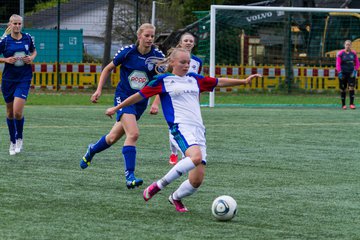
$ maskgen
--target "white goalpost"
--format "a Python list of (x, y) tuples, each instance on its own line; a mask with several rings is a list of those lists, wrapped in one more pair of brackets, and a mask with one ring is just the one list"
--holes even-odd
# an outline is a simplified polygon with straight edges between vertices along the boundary
[[(292, 7), (270, 7), (262, 6), (218, 5), (211, 5), (210, 18), (210, 43), (209, 66), (209, 74), (211, 77), (215, 77), (215, 68), (217, 64), (216, 57), (216, 46), (217, 42), (216, 38), (217, 26), (217, 15), (221, 10), (234, 11), (242, 11), (240, 15), (244, 16), (249, 12), (248, 19), (244, 18), (244, 22), (248, 25), (247, 27), (251, 30), (253, 27), (250, 22), (252, 19), (257, 20), (271, 15), (275, 16), (276, 14), (283, 13), (304, 14), (321, 15), (321, 17), (310, 17), (309, 23), (313, 28), (313, 21), (320, 21), (319, 19), (323, 20), (325, 14), (330, 16), (330, 13), (337, 13), (341, 15), (342, 19), (333, 17), (332, 22), (328, 22), (325, 24), (335, 23), (344, 28), (350, 28), (347, 25), (353, 24), (355, 20), (360, 22), (360, 15), (354, 17), (353, 14), (360, 13), (360, 9), (328, 8), (314, 8)], [(322, 39), (319, 43), (319, 48), (325, 47), (321, 45), (330, 45), (331, 44), (324, 39), (329, 32), (324, 31), (325, 27), (329, 27), (323, 24), (321, 26), (317, 37)], [(339, 44), (321, 51), (323, 55), (319, 56), (323, 59), (329, 56), (333, 56), (331, 52), (335, 52), (338, 48)], [(305, 43), (310, 42), (311, 38), (310, 34), (314, 34), (315, 30), (309, 30), (307, 26), (306, 26), (301, 29), (307, 36)], [(215, 90), (209, 94), (209, 107), (215, 107)], [(260, 30), (262, 28), (261, 24), (268, 24), (268, 30), (272, 26), (266, 20), (262, 23), (257, 22), (256, 29)], [(354, 40), (359, 40), (359, 47), (360, 45), (360, 33), (356, 33), (360, 30), (358, 27), (357, 30), (350, 29), (348, 30), (359, 35), (359, 36), (354, 37)], [(295, 43), (291, 43), (290, 41), (294, 41), (290, 34), (289, 46), (294, 46)], [(341, 34), (334, 29), (329, 29), (326, 31), (334, 31), (333, 34)], [(345, 21), (349, 21), (349, 24), (340, 25)], [(290, 23), (287, 28), (293, 28), (294, 26)], [(315, 41), (312, 47), (316, 48)], [(309, 59), (311, 54), (306, 55)], [(308, 44), (305, 49), (309, 49)], [(342, 38), (347, 36), (338, 36)], [(246, 23), (247, 19), (250, 23)], [(261, 38), (259, 37), (260, 41), (261, 44)]]

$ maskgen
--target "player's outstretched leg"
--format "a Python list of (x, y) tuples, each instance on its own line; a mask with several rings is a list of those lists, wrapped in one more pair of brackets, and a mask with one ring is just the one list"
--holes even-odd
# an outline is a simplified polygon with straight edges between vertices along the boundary
[(94, 155), (92, 154), (92, 150), (91, 150), (93, 146), (93, 144), (89, 144), (87, 150), (85, 154), (82, 158), (80, 162), (80, 167), (83, 169), (87, 168), (89, 165), (90, 167), (91, 161)]
[(143, 195), (144, 200), (146, 201), (150, 200), (153, 196), (161, 190), (157, 184), (158, 183), (154, 182), (144, 190)]
[(94, 144), (89, 144), (87, 150), (87, 151), (83, 157), (80, 162), (80, 167), (83, 169), (87, 168), (90, 164), (92, 160), (96, 153), (103, 151), (111, 146), (106, 141), (106, 135), (104, 135)]

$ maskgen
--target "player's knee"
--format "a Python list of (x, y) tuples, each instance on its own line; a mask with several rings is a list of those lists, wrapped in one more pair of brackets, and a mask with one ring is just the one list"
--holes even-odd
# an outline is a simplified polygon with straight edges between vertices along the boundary
[(7, 118), (12, 119), (14, 118), (14, 115), (13, 111), (11, 111), (7, 110), (6, 114)]
[(109, 133), (106, 137), (106, 140), (107, 144), (111, 145), (115, 143), (119, 140), (121, 136), (120, 136), (117, 134), (113, 133)]
[(202, 160), (202, 154), (200, 153), (198, 153), (193, 155), (192, 154), (191, 159), (196, 166), (200, 164), (201, 164)]
[(138, 140), (139, 136), (139, 132), (137, 131), (134, 131), (126, 133), (126, 138), (134, 142), (136, 142)]
[(22, 119), (23, 115), (24, 114), (20, 111), (15, 111), (13, 115), (14, 118), (20, 120), (18, 119)]

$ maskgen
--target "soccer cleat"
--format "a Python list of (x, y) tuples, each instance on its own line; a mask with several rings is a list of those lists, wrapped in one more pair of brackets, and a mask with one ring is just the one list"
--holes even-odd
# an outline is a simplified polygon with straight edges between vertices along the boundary
[(356, 106), (353, 104), (351, 104), (350, 107), (350, 109), (356, 109)]
[(16, 147), (16, 143), (14, 143), (10, 142), (9, 153), (11, 155), (15, 155), (16, 153), (15, 149)]
[(15, 153), (20, 153), (23, 148), (23, 140), (20, 138), (16, 140), (15, 149)]
[(150, 200), (153, 196), (161, 190), (158, 186), (156, 182), (154, 182), (144, 190), (143, 195), (144, 200), (146, 201)]
[(169, 159), (169, 163), (172, 165), (176, 165), (176, 164), (178, 160), (178, 155), (174, 154), (171, 154)]
[(137, 178), (132, 174), (130, 174), (126, 179), (126, 185), (128, 189), (133, 189), (133, 188), (141, 186), (143, 183), (143, 179), (139, 178)]
[(347, 108), (346, 105), (343, 105), (342, 108), (344, 110), (348, 109)]
[(92, 157), (90, 153), (91, 149), (91, 146), (92, 148), (93, 144), (89, 144), (91, 145), (88, 145), (87, 151), (83, 157), (80, 162), (80, 167), (83, 169), (88, 168), (86, 167), (90, 166), (93, 155)]
[(173, 199), (173, 195), (172, 193), (169, 197), (169, 199), (168, 199), (170, 203), (171, 204), (175, 206), (176, 211), (181, 212), (188, 212), (188, 210), (183, 204), (181, 201), (182, 200), (177, 200)]

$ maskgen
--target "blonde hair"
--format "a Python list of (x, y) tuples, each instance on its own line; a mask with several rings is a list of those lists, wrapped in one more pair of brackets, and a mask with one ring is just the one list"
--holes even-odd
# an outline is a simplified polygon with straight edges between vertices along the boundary
[(22, 16), (16, 14), (12, 14), (9, 20), (9, 24), (16, 19), (20, 19), (22, 23), (23, 19)]
[(177, 47), (175, 48), (170, 48), (167, 53), (168, 55), (167, 57), (157, 63), (155, 69), (158, 74), (160, 73), (171, 72), (174, 70), (170, 64), (171, 61), (176, 58), (179, 52), (182, 52), (190, 55), (190, 54), (187, 50), (182, 48)]
[(176, 46), (178, 48), (182, 47), (181, 46), (181, 42), (182, 44), (183, 39), (185, 36), (189, 36), (193, 37), (194, 41), (194, 47), (195, 45), (195, 40), (196, 40), (194, 35), (193, 34), (189, 32), (184, 32), (186, 33), (182, 34), (178, 43)]
[[(137, 33), (137, 37), (138, 39), (138, 36), (144, 32), (144, 30), (149, 29), (153, 29), (155, 32), (156, 28), (154, 25), (153, 25), (149, 23), (145, 23), (143, 24), (138, 28)], [(137, 46), (139, 46), (139, 42), (137, 39), (135, 44)]]
[(352, 41), (350, 40), (346, 40), (344, 43), (344, 45), (347, 43), (352, 44)]
[(6, 29), (3, 34), (3, 37), (9, 34), (11, 34), (11, 27), (10, 25), (14, 20), (19, 19), (20, 19), (22, 23), (23, 19), (20, 15), (14, 14), (13, 13), (9, 19), (8, 27)]

